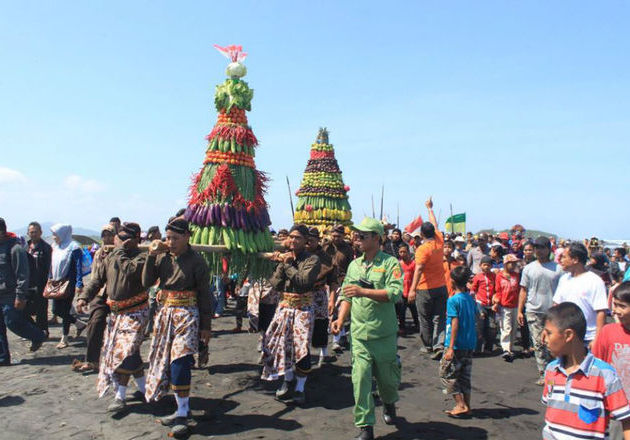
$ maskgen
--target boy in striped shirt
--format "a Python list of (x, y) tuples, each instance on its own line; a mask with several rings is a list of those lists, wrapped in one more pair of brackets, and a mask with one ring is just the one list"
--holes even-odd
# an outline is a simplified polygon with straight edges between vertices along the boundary
[(584, 336), (586, 332), (586, 321), (580, 308), (572, 303), (561, 303), (549, 309), (546, 316), (543, 334), (543, 340), (552, 355), (557, 359), (547, 365), (542, 400), (547, 407), (543, 432), (543, 440), (594, 439), (608, 439), (608, 425), (610, 419), (622, 421), (625, 440), (630, 440), (630, 408), (620, 380), (612, 366), (597, 358), (587, 351), (584, 344)]

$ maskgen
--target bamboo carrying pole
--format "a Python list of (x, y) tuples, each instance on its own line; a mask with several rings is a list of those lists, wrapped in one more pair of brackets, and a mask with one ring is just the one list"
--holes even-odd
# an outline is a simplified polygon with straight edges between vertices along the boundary
[[(231, 252), (226, 246), (222, 245), (190, 245), (192, 249), (199, 252), (216, 253), (229, 253)], [(255, 254), (260, 258), (270, 259), (274, 253), (270, 252), (259, 252)], [(138, 249), (142, 251), (150, 251), (152, 244), (143, 244), (138, 246)], [(280, 250), (285, 249), (280, 243), (276, 242), (274, 246), (274, 250)], [(112, 245), (106, 245), (102, 247), (109, 251), (113, 250), (116, 247)]]

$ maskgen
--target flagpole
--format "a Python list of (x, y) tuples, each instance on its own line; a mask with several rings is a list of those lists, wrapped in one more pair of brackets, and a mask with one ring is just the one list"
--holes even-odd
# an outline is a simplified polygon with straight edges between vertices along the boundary
[(372, 217), (374, 218), (377, 216), (375, 216), (374, 199), (373, 194), (371, 194), (372, 211)]
[(384, 183), (382, 186), (381, 198), (380, 209), (380, 220), (384, 219), (383, 218), (383, 209), (384, 191)]
[(292, 199), (292, 195), (289, 181), (288, 176), (287, 174), (286, 178), (288, 190), (290, 202), (290, 205), (292, 213), (292, 217), (294, 218), (294, 208)]

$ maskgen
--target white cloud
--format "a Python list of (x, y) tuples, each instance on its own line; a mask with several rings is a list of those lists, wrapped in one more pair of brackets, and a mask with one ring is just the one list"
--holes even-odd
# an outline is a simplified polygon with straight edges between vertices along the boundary
[(77, 175), (68, 175), (64, 180), (64, 187), (70, 190), (88, 194), (101, 192), (105, 190), (105, 185), (102, 183), (92, 179), (86, 179), (81, 176)]
[(0, 167), (0, 184), (23, 183), (27, 181), (26, 177), (19, 171), (4, 167)]

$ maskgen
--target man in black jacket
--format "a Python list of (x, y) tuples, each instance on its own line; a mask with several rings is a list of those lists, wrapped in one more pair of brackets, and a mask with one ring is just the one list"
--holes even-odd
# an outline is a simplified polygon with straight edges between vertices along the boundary
[(29, 277), (30, 273), (28, 259), (25, 249), (21, 246), (14, 234), (7, 233), (5, 220), (0, 217), (0, 366), (7, 366), (11, 364), (10, 354), (6, 329), (8, 328), (17, 335), (32, 341), (31, 352), (39, 349), (46, 338), (45, 334), (31, 322), (27, 318), (24, 312), (28, 298)]
[(33, 296), (29, 300), (29, 314), (35, 316), (35, 324), (47, 335), (49, 334), (48, 327), (48, 300), (43, 297), (43, 292), (49, 276), (52, 256), (52, 247), (42, 239), (42, 232), (41, 225), (37, 222), (31, 222), (28, 227), (28, 235), (30, 239), (28, 242), (27, 252), (31, 255), (34, 262), (34, 268), (36, 273), (31, 275), (30, 279), (37, 282), (35, 286), (30, 286)]

